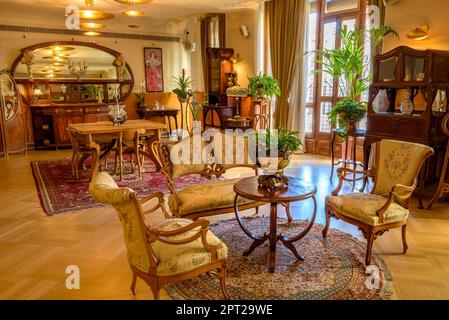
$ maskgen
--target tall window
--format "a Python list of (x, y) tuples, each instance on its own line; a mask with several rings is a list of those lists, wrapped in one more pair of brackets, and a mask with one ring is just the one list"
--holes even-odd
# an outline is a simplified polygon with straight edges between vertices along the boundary
[[(306, 89), (307, 87), (305, 126), (307, 139), (313, 142), (315, 153), (328, 154), (329, 150), (329, 136), (332, 129), (328, 120), (327, 114), (339, 99), (344, 96), (340, 79), (335, 79), (330, 75), (326, 73), (317, 73), (320, 67), (316, 62), (316, 56), (313, 54), (307, 54), (307, 74)], [(353, 30), (364, 25), (365, 0), (310, 0), (310, 8), (307, 37), (307, 51), (330, 49), (338, 48), (341, 44), (338, 34), (339, 30), (345, 26), (350, 30)]]

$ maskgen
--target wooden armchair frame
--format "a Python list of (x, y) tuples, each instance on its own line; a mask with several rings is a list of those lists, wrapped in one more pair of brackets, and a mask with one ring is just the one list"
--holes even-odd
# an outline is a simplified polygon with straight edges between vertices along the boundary
[[(162, 192), (156, 192), (139, 200), (136, 191), (129, 192), (129, 200), (122, 201), (132, 201), (135, 209), (138, 214), (139, 225), (141, 229), (141, 233), (146, 235), (147, 241), (145, 245), (145, 250), (148, 256), (150, 264), (148, 272), (144, 272), (136, 267), (129, 261), (132, 274), (131, 290), (134, 296), (137, 293), (135, 289), (137, 278), (144, 280), (151, 289), (155, 300), (159, 299), (160, 289), (170, 283), (174, 283), (199, 276), (200, 274), (207, 273), (219, 278), (222, 291), (225, 298), (231, 299), (226, 289), (226, 259), (218, 259), (217, 247), (209, 243), (207, 239), (207, 233), (209, 229), (209, 221), (202, 219), (193, 222), (176, 230), (166, 231), (156, 229), (145, 223), (144, 216), (152, 213), (160, 208), (166, 217), (170, 217), (164, 208), (164, 196)], [(151, 244), (157, 241), (173, 245), (179, 245), (189, 243), (198, 239), (200, 237), (203, 246), (211, 255), (211, 262), (188, 272), (174, 275), (165, 276), (157, 274), (157, 267), (159, 262)], [(150, 209), (144, 211), (142, 206), (149, 201), (156, 198), (158, 199), (157, 204)], [(174, 237), (193, 231), (197, 231), (189, 237), (182, 239), (170, 239)], [(113, 190), (128, 189), (129, 188), (117, 188)], [(120, 203), (110, 203), (114, 206)], [(95, 196), (95, 190), (92, 194)]]
[[(158, 160), (161, 165), (161, 172), (166, 176), (168, 189), (177, 202), (178, 207), (182, 204), (175, 187), (175, 179), (173, 179), (173, 165), (170, 156), (170, 151), (167, 142), (161, 142), (157, 141), (152, 144), (153, 153), (157, 155)], [(227, 165), (225, 169), (221, 164), (212, 163), (214, 164), (205, 164), (203, 169), (200, 171), (187, 172), (179, 177), (191, 174), (198, 174), (209, 179), (215, 176), (217, 178), (223, 175), (227, 169), (233, 168), (244, 167), (253, 169), (256, 175), (258, 175), (258, 167), (254, 164), (245, 164)], [(193, 219), (215, 215), (230, 213), (234, 213), (234, 203), (232, 202), (229, 207), (216, 209), (212, 208), (211, 209), (182, 215), (180, 212), (174, 211), (173, 214), (178, 217)], [(259, 202), (252, 203), (239, 205), (239, 210), (245, 210), (255, 208), (257, 215), (259, 206), (266, 204)]]
[[(139, 270), (130, 263), (130, 266), (133, 274), (131, 286), (131, 291), (135, 296), (135, 288), (137, 277), (145, 281), (150, 287), (156, 300), (159, 299), (159, 293), (161, 288), (170, 283), (174, 283), (196, 277), (204, 273), (208, 273), (218, 277), (220, 281), (221, 288), (225, 299), (231, 299), (226, 287), (226, 260), (218, 260), (217, 247), (208, 243), (207, 238), (207, 233), (209, 229), (209, 221), (202, 219), (195, 221), (184, 227), (171, 231), (163, 231), (155, 229), (145, 223), (143, 218), (144, 214), (148, 214), (153, 212), (160, 208), (163, 210), (165, 217), (169, 216), (164, 207), (164, 193), (158, 192), (148, 196), (139, 201), (135, 192), (131, 194), (131, 198), (140, 214), (139, 219), (141, 223), (142, 231), (147, 234), (148, 244), (146, 247), (150, 260), (150, 269), (148, 273)], [(157, 276), (157, 269), (158, 262), (155, 253), (150, 245), (157, 240), (167, 244), (176, 245), (184, 244), (192, 242), (200, 238), (205, 249), (211, 253), (211, 263), (204, 265), (186, 273), (169, 276)], [(142, 205), (154, 198), (158, 198), (158, 204), (154, 207), (146, 211), (142, 211)], [(182, 235), (193, 230), (197, 229), (196, 233), (189, 237), (184, 239), (171, 239), (171, 237)]]
[[(356, 226), (361, 230), (364, 237), (367, 241), (367, 249), (365, 259), (365, 264), (369, 266), (371, 259), (372, 248), (374, 240), (388, 230), (401, 227), (403, 247), (403, 254), (407, 252), (408, 247), (406, 239), (406, 233), (407, 219), (396, 221), (389, 223), (385, 223), (385, 213), (391, 204), (395, 202), (408, 209), (411, 197), (417, 185), (418, 179), (418, 175), (423, 165), (428, 158), (433, 155), (433, 152), (428, 152), (423, 158), (415, 173), (415, 177), (411, 186), (407, 186), (399, 184), (394, 185), (381, 208), (376, 211), (376, 215), (379, 219), (380, 224), (375, 226), (369, 225), (346, 215), (339, 209), (333, 206), (327, 201), (325, 204), (326, 223), (322, 232), (323, 238), (327, 237), (331, 217), (345, 221)], [(357, 181), (362, 180), (366, 181), (367, 178), (371, 178), (374, 183), (372, 190), (375, 190), (378, 176), (376, 170), (379, 170), (379, 160), (380, 146), (378, 143), (376, 153), (375, 168), (363, 171), (359, 171), (348, 168), (339, 168), (337, 171), (339, 182), (337, 186), (332, 192), (332, 196), (337, 196), (341, 190), (344, 181), (355, 183)], [(347, 173), (359, 174), (362, 176), (355, 178), (349, 178)]]

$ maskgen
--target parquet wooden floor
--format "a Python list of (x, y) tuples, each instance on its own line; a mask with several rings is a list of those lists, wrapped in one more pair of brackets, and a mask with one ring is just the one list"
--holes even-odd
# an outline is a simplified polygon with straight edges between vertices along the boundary
[[(28, 155), (15, 155), (8, 160), (0, 159), (0, 299), (153, 299), (149, 289), (141, 280), (137, 285), (137, 295), (132, 297), (129, 287), (131, 279), (120, 223), (114, 210), (109, 207), (96, 208), (49, 217), (41, 209), (31, 171), (30, 160), (69, 156), (69, 150), (59, 151), (30, 151)], [(411, 215), (408, 226), (409, 252), (405, 255), (400, 254), (402, 249), (399, 229), (388, 232), (375, 241), (374, 251), (382, 255), (392, 272), (394, 279), (395, 299), (449, 299), (449, 203), (436, 204), (433, 211), (418, 210), (415, 200), (411, 206)], [(305, 155), (294, 161), (287, 173), (297, 175), (316, 184), (319, 190), (317, 197), (319, 204), (317, 223), (324, 223), (323, 200), (337, 182), (329, 183), (329, 158)], [(65, 270), (68, 265), (77, 265), (81, 269), (81, 290), (68, 290), (65, 286), (66, 275)], [(301, 203), (293, 207), (294, 218), (306, 218), (310, 210), (309, 203)], [(360, 238), (360, 232), (355, 228), (340, 221), (332, 220), (332, 227), (338, 228)], [(162, 219), (162, 214), (157, 214), (149, 221), (154, 224)], [(160, 298), (169, 298), (163, 291)], [(228, 175), (240, 175), (239, 170)], [(264, 207), (261, 211), (265, 215), (268, 209)], [(233, 216), (229, 215), (218, 218), (228, 218)]]

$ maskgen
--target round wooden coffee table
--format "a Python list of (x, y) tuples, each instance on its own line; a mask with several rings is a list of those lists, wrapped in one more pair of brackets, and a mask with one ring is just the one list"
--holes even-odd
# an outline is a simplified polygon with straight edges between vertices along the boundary
[[(317, 205), (315, 195), (317, 190), (315, 186), (300, 179), (293, 177), (288, 177), (289, 181), (287, 187), (271, 192), (258, 186), (258, 176), (240, 179), (234, 186), (234, 190), (236, 194), (234, 202), (234, 207), (237, 220), (243, 231), (254, 241), (249, 248), (242, 254), (245, 256), (249, 255), (259, 246), (269, 239), (270, 251), (269, 272), (274, 273), (276, 262), (276, 245), (279, 240), (291, 251), (298, 260), (304, 260), (303, 256), (299, 255), (293, 243), (304, 237), (310, 230), (313, 225), (316, 215)], [(295, 236), (289, 237), (277, 232), (277, 208), (278, 204), (287, 204), (291, 202), (304, 200), (311, 198), (313, 201), (313, 214), (307, 226), (302, 232)], [(270, 203), (270, 231), (262, 236), (255, 235), (249, 230), (245, 226), (240, 216), (238, 208), (238, 196), (248, 199), (260, 202)]]

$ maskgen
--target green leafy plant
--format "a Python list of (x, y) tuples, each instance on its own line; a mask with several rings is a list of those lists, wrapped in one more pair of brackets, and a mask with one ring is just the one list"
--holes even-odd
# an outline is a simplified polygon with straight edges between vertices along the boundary
[(146, 102), (145, 99), (145, 86), (143, 81), (140, 86), (140, 91), (139, 93), (135, 93), (136, 99), (137, 97), (137, 102), (138, 108), (143, 109), (147, 108)]
[(190, 108), (192, 115), (194, 121), (199, 121), (200, 115), (200, 113), (203, 108), (201, 104), (199, 103), (194, 99), (193, 99), (189, 106), (190, 106)]
[(248, 89), (249, 93), (256, 98), (261, 99), (266, 99), (270, 100), (274, 96), (280, 96), (281, 92), (278, 80), (267, 74), (258, 73), (260, 74), (254, 76), (248, 77), (249, 82)]
[(365, 117), (367, 110), (366, 104), (362, 102), (357, 102), (347, 97), (347, 98), (340, 99), (328, 114), (330, 122), (337, 125), (338, 129), (345, 131), (351, 123), (355, 122), (360, 121)]
[(373, 28), (367, 33), (360, 29), (350, 30), (345, 26), (339, 31), (339, 36), (341, 40), (341, 47), (334, 49), (329, 49), (316, 51), (318, 58), (317, 63), (322, 66), (321, 70), (315, 71), (329, 74), (333, 79), (339, 79), (340, 90), (344, 93), (344, 98), (336, 103), (329, 115), (329, 121), (334, 125), (338, 125), (340, 129), (345, 129), (350, 122), (362, 120), (366, 114), (366, 104), (359, 102), (363, 92), (367, 90), (371, 79), (370, 66), (370, 62), (365, 61), (364, 57), (366, 38), (368, 36), (373, 54), (385, 37), (390, 34), (397, 36), (397, 33), (389, 27), (384, 26), (377, 28)]
[(183, 69), (180, 76), (174, 76), (175, 83), (177, 87), (171, 91), (176, 94), (178, 98), (181, 102), (185, 102), (192, 96), (192, 92), (191, 87), (192, 81), (190, 76), (187, 76), (185, 69)]
[[(292, 153), (299, 150), (302, 145), (302, 140), (298, 137), (299, 133), (298, 131), (290, 130), (286, 128), (279, 128), (277, 133), (273, 133), (269, 130), (262, 130), (256, 133), (256, 137), (258, 138), (258, 142), (262, 141), (267, 151), (273, 148), (277, 148), (279, 156), (286, 158)], [(261, 134), (262, 138), (259, 137)]]

